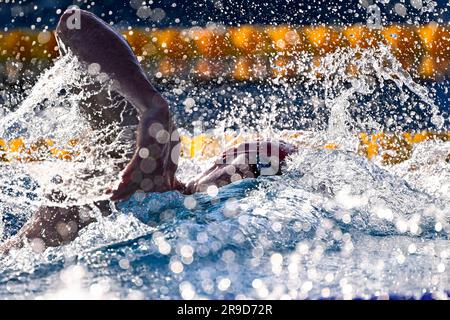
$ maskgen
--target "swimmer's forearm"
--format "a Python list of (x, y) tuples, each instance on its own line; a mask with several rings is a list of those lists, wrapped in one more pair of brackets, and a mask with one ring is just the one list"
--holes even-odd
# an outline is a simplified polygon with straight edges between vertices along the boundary
[(28, 236), (32, 230), (36, 228), (38, 224), (33, 217), (33, 220), (31, 221), (26, 222), (24, 226), (19, 230), (19, 232), (8, 239), (0, 245), (0, 254), (4, 255), (9, 253), (10, 251), (15, 249), (19, 249), (23, 247), (25, 242), (26, 241), (30, 239)]
[(0, 255), (5, 255), (9, 253), (12, 249), (18, 249), (22, 247), (23, 245), (23, 239), (20, 235), (16, 235), (8, 239), (4, 242), (0, 244)]
[(38, 211), (29, 227), (25, 231), (25, 237), (30, 240), (40, 242), (48, 247), (58, 246), (69, 242), (73, 240), (77, 237), (80, 230), (89, 224), (95, 221), (93, 218), (80, 216), (80, 207), (71, 207), (67, 208), (55, 207), (41, 207)]
[(26, 223), (18, 233), (0, 245), (0, 254), (6, 254), (13, 249), (20, 249), (26, 241), (30, 241), (33, 249), (38, 252), (42, 251), (49, 247), (54, 247), (71, 242), (78, 236), (80, 230), (96, 220), (90, 217), (83, 217), (80, 213), (80, 207), (71, 207), (67, 208), (53, 207), (41, 207), (32, 218), (32, 220)]

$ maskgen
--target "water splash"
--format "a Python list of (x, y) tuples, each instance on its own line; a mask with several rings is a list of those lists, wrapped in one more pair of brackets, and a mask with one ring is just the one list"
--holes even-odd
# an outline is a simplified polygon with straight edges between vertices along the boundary
[[(109, 279), (118, 293), (113, 297), (125, 297), (130, 289), (139, 291), (144, 298), (314, 298), (331, 296), (350, 297), (391, 292), (418, 295), (424, 287), (447, 289), (446, 268), (450, 254), (446, 248), (449, 229), (449, 200), (446, 195), (449, 143), (431, 142), (416, 148), (411, 159), (399, 165), (386, 167), (357, 155), (355, 133), (359, 130), (399, 129), (420, 109), (429, 119), (440, 115), (427, 88), (413, 81), (384, 47), (374, 49), (353, 49), (326, 56), (318, 67), (304, 72), (305, 78), (295, 82), (280, 77), (267, 84), (240, 85), (222, 84), (214, 88), (198, 86), (191, 82), (180, 82), (164, 92), (181, 127), (189, 133), (193, 129), (187, 125), (194, 117), (226, 144), (223, 133), (230, 129), (246, 138), (257, 132), (264, 137), (277, 138), (286, 136), (286, 128), (304, 131), (293, 142), (303, 146), (300, 153), (289, 160), (285, 176), (241, 181), (222, 188), (216, 197), (200, 194), (188, 197), (177, 194), (149, 195), (133, 198), (111, 216), (87, 227), (73, 243), (37, 254), (29, 246), (0, 261), (2, 276), (0, 295), (22, 297), (30, 293), (45, 297), (55, 292), (42, 282), (63, 275), (75, 265), (89, 268), (92, 275), (83, 275), (84, 280), (94, 285), (99, 277)], [(99, 131), (89, 127), (79, 112), (79, 104), (101, 91), (85, 89), (93, 83), (72, 59), (63, 58), (44, 74), (16, 111), (7, 113), (1, 121), (1, 133), (10, 139), (19, 133), (31, 139), (48, 135), (63, 142), (78, 135), (82, 141), (79, 160), (2, 164), (0, 179), (5, 187), (0, 199), (2, 219), (11, 214), (13, 223), (28, 219), (33, 209), (42, 203), (46, 190), (56, 187), (64, 191), (74, 203), (82, 204), (105, 198), (103, 191), (118, 175), (118, 161), (106, 157), (108, 149), (133, 147), (107, 138), (120, 134), (114, 126)], [(178, 175), (184, 182), (211, 164), (211, 159), (181, 159)], [(101, 87), (107, 94), (106, 107), (117, 107), (124, 101), (114, 99), (109, 87)], [(340, 146), (339, 150), (322, 150), (318, 147), (331, 140)], [(188, 113), (185, 102), (188, 97), (195, 101), (195, 105)], [(37, 110), (36, 105), (47, 99), (45, 110)], [(2, 227), (4, 233), (15, 233), (5, 222)], [(63, 184), (54, 179), (60, 171), (64, 176)], [(389, 95), (395, 96), (397, 105), (390, 104)], [(402, 281), (404, 275), (413, 277), (414, 281)], [(76, 286), (77, 290), (86, 293), (82, 286)], [(57, 95), (63, 88), (67, 94)], [(386, 109), (393, 113), (382, 114)]]
[[(75, 58), (68, 55), (55, 61), (54, 65), (43, 73), (31, 90), (23, 94), (25, 98), (19, 105), (15, 111), (8, 112), (7, 108), (2, 108), (2, 111), (7, 114), (0, 120), (0, 136), (5, 139), (11, 139), (20, 136), (29, 139), (35, 139), (40, 138), (44, 135), (60, 139), (69, 139), (83, 130), (83, 123), (74, 123), (72, 119), (77, 118), (77, 104), (83, 99), (84, 92), (75, 93), (73, 89), (77, 87), (80, 88), (83, 84), (83, 72)], [(71, 126), (66, 125), (73, 122)]]

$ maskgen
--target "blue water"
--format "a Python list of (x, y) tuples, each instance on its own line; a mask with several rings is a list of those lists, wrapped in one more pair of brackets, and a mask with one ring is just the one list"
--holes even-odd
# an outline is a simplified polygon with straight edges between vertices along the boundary
[[(130, 26), (160, 27), (175, 26), (189, 27), (194, 24), (203, 25), (211, 21), (220, 23), (237, 25), (250, 23), (255, 24), (295, 24), (299, 25), (320, 24), (354, 24), (367, 22), (367, 10), (359, 0), (326, 2), (316, 0), (304, 1), (273, 0), (269, 1), (256, 0), (239, 2), (229, 0), (223, 0), (220, 5), (204, 0), (178, 0), (174, 2), (169, 2), (162, 0), (153, 0), (153, 6), (165, 10), (165, 18), (160, 21), (154, 21), (146, 19), (140, 19), (136, 14), (138, 2), (105, 0), (100, 2), (89, 2), (77, 1), (76, 3), (80, 8), (89, 10), (123, 28)], [(17, 7), (16, 3), (3, 3), (0, 13), (1, 27), (29, 27), (31, 20), (39, 29), (48, 26), (53, 29), (56, 25), (59, 17), (55, 15), (56, 9), (64, 9), (74, 4), (72, 0), (41, 0), (22, 4), (23, 15), (13, 14), (12, 8)], [(404, 4), (409, 14), (405, 16), (393, 14), (395, 3), (387, 1), (377, 3), (380, 7), (383, 18), (383, 24), (398, 23), (411, 23), (411, 16), (419, 23), (425, 23), (439, 18), (447, 22), (449, 18), (445, 0), (435, 0), (436, 9), (422, 12), (415, 9), (413, 4), (407, 1)], [(424, 0), (422, 5), (428, 4)], [(38, 17), (42, 18), (36, 21)]]
[[(59, 297), (107, 297), (159, 299), (202, 298), (234, 299), (245, 298), (362, 298), (394, 296), (420, 298), (424, 293), (439, 299), (449, 287), (448, 259), (450, 255), (448, 235), (449, 195), (432, 196), (366, 159), (349, 152), (305, 149), (288, 164), (286, 175), (244, 180), (222, 188), (215, 198), (202, 193), (189, 198), (176, 192), (146, 195), (118, 204), (119, 210), (111, 216), (89, 226), (75, 242), (62, 248), (50, 249), (44, 254), (35, 254), (26, 249), (2, 261), (0, 295), (4, 298)], [(440, 220), (445, 227), (438, 232), (435, 225)], [(448, 142), (437, 146), (449, 148)], [(380, 208), (389, 214), (379, 214)]]

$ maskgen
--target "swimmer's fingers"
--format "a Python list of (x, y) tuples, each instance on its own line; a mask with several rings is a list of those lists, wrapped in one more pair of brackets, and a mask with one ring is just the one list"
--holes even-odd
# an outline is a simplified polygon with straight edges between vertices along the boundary
[(9, 248), (7, 244), (7, 242), (0, 244), (0, 255), (5, 255), (9, 253)]
[(131, 182), (124, 181), (122, 180), (119, 185), (115, 190), (109, 189), (110, 190), (109, 194), (111, 194), (110, 200), (112, 201), (127, 200), (132, 194), (136, 192), (138, 188), (136, 184)]
[(139, 156), (138, 152), (136, 152), (132, 159), (121, 173), (120, 182), (118, 186), (114, 190), (111, 186), (106, 192), (107, 194), (111, 194), (110, 200), (113, 201), (126, 200), (138, 189), (138, 185), (133, 181), (133, 174), (136, 173), (139, 167), (139, 163), (141, 159)]
[(21, 249), (19, 248), (23, 247), (23, 240), (21, 236), (17, 235), (14, 236), (8, 239), (4, 242), (0, 244), (0, 255), (5, 255), (9, 254), (11, 250), (16, 249)]

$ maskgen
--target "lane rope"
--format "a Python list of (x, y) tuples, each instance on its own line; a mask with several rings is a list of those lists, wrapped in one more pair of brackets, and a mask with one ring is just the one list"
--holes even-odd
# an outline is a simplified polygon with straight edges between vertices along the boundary
[[(300, 27), (284, 25), (275, 26), (253, 25), (244, 25), (239, 27), (211, 26), (203, 28), (197, 26), (189, 29), (171, 28), (148, 30), (136, 28), (122, 33), (140, 60), (156, 62), (156, 69), (165, 77), (180, 75), (181, 70), (189, 69), (200, 78), (210, 78), (222, 76), (226, 69), (234, 80), (248, 80), (255, 76), (255, 72), (266, 66), (265, 74), (269, 77), (286, 76), (296, 76), (296, 72), (288, 65), (296, 53), (308, 52), (313, 55), (316, 63), (321, 56), (341, 48), (373, 48), (382, 43), (390, 46), (393, 53), (406, 70), (415, 72), (423, 78), (436, 78), (450, 76), (450, 26), (433, 23), (419, 26), (395, 25), (386, 26), (380, 29), (372, 29), (362, 25), (356, 25), (343, 27), (335, 26), (308, 26)], [(17, 29), (0, 33), (0, 61), (20, 61), (51, 60), (59, 55), (56, 41), (53, 32), (47, 30), (42, 32), (24, 29)], [(272, 67), (267, 67), (263, 60), (278, 55)], [(232, 57), (231, 67), (226, 63), (221, 63)]]
[[(369, 159), (380, 157), (384, 163), (389, 164), (399, 163), (410, 158), (415, 144), (427, 141), (450, 141), (450, 132), (436, 132), (422, 131), (417, 133), (407, 132), (398, 134), (383, 132), (371, 134), (362, 132), (358, 134), (358, 153), (365, 156)], [(73, 138), (62, 146), (52, 139), (42, 138), (37, 141), (30, 142), (21, 137), (7, 141), (0, 138), (0, 162), (28, 162), (52, 160), (61, 160), (70, 161), (75, 160), (80, 154), (80, 141)], [(204, 133), (195, 136), (181, 135), (181, 157), (188, 158), (199, 158), (206, 159), (219, 156), (225, 149), (250, 140), (254, 140), (256, 136), (249, 135), (225, 134), (219, 137)], [(300, 131), (282, 133), (279, 138), (300, 146), (305, 145), (305, 140), (300, 139), (306, 134)], [(341, 148), (337, 142), (327, 142), (313, 147), (332, 150)], [(448, 158), (450, 161), (450, 152)]]

